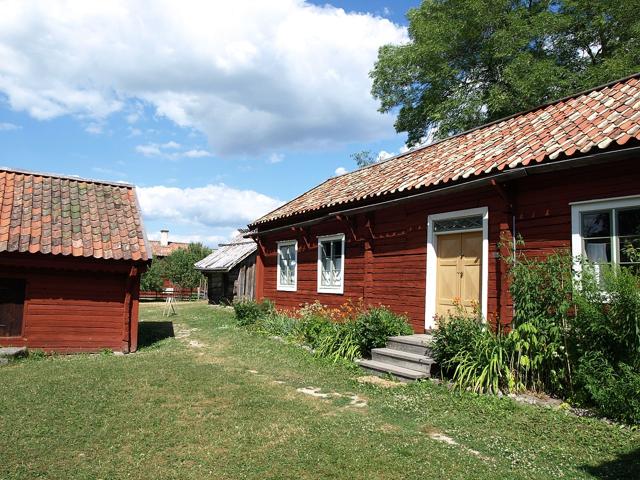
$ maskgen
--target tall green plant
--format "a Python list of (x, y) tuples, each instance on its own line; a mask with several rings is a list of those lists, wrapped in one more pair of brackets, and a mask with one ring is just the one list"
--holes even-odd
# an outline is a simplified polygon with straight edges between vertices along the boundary
[(565, 392), (567, 388), (571, 391), (571, 360), (569, 356), (570, 332), (569, 318), (573, 309), (572, 292), (573, 288), (572, 265), (573, 260), (568, 252), (560, 251), (542, 258), (529, 256), (525, 253), (518, 253), (505, 258), (509, 266), (510, 284), (510, 291), (514, 304), (514, 313), (511, 332), (509, 337), (513, 350), (513, 357), (511, 361), (517, 384), (527, 388), (555, 393)]

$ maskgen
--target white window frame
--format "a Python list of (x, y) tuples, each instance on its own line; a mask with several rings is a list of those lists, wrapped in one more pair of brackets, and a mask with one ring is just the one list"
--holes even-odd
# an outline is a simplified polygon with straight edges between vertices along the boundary
[[(297, 282), (298, 252), (298, 244), (297, 240), (286, 240), (282, 241), (277, 241), (277, 291), (297, 291)], [(285, 246), (294, 246), (295, 256), (295, 262), (293, 280), (293, 285), (285, 285), (281, 284), (281, 266), (280, 262), (281, 258), (281, 247)]]
[[(425, 329), (433, 329), (435, 325), (435, 320), (437, 296), (437, 241), (438, 235), (445, 235), (449, 233), (455, 233), (477, 231), (482, 231), (482, 254), (481, 277), (481, 308), (482, 318), (485, 323), (488, 315), (488, 294), (489, 250), (489, 214), (488, 207), (483, 207), (461, 210), (429, 215), (427, 219), (427, 250), (426, 283), (425, 322)], [(467, 217), (471, 216), (482, 216), (482, 228), (470, 229), (439, 233), (434, 231), (434, 225), (435, 221)]]
[(615, 210), (636, 207), (640, 207), (640, 196), (627, 196), (603, 199), (575, 202), (570, 203), (571, 209), (571, 249), (574, 260), (574, 270), (578, 275), (582, 270), (582, 265), (580, 259), (584, 257), (583, 246), (583, 240), (581, 230), (581, 221), (582, 213), (594, 211), (607, 210), (614, 210), (611, 220), (611, 263), (615, 265), (619, 264), (619, 257), (620, 255), (618, 241), (617, 222)]
[[(318, 243), (317, 250), (318, 248), (317, 267), (317, 293), (344, 294), (345, 272), (345, 234), (335, 234), (333, 235), (318, 236), (317, 239)], [(322, 275), (322, 251), (321, 246), (323, 242), (335, 241), (340, 239), (342, 248), (341, 255), (341, 277), (340, 285), (332, 287), (323, 286), (321, 281)]]

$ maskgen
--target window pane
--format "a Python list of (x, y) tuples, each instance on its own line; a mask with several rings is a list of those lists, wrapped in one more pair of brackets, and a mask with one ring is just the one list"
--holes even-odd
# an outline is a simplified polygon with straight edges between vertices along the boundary
[(321, 265), (320, 280), (322, 286), (329, 287), (339, 287), (341, 284), (342, 242), (341, 240), (331, 240), (327, 241), (321, 242), (320, 252), (321, 256), (320, 261)]
[(458, 230), (477, 229), (482, 228), (482, 216), (474, 216), (472, 217), (466, 217), (440, 220), (434, 221), (433, 228), (435, 232), (442, 232)]
[(10, 337), (15, 336), (20, 336), (22, 332), (22, 328), (23, 314), (26, 284), (24, 280), (10, 279), (0, 279), (0, 336)]
[(640, 236), (636, 236), (634, 237), (626, 237), (620, 238), (620, 259), (621, 263), (640, 263)]
[(606, 211), (602, 212), (591, 212), (582, 214), (582, 234), (583, 238), (602, 237), (608, 237), (611, 235), (610, 218), (610, 211)]
[(610, 240), (585, 240), (584, 244), (586, 257), (592, 262), (600, 264), (605, 263), (611, 262), (611, 245)]
[(618, 235), (622, 236), (631, 235), (640, 235), (640, 208), (638, 209), (633, 209), (621, 210), (617, 212), (618, 216)]
[(280, 253), (279, 257), (280, 271), (280, 285), (294, 285), (295, 269), (295, 256), (296, 254), (294, 245), (284, 245), (279, 248)]

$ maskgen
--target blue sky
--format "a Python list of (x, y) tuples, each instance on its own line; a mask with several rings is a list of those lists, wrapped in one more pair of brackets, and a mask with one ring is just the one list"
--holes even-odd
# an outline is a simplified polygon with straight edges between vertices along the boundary
[(212, 245), (230, 236), (233, 230), (340, 171), (355, 168), (349, 154), (362, 150), (395, 153), (402, 148), (405, 137), (394, 132), (392, 116), (378, 114), (376, 101), (370, 98), (368, 74), (380, 44), (406, 41), (405, 11), (419, 2), (350, 1), (316, 2), (285, 0), (264, 3), (262, 9), (241, 0), (230, 5), (184, 0), (177, 11), (176, 2), (155, 2), (153, 12), (142, 2), (109, 2), (109, 6), (78, 2), (62, 14), (55, 1), (43, 5), (21, 0), (4, 3), (0, 22), (0, 166), (135, 183), (138, 188), (148, 234), (154, 239), (161, 228), (168, 227), (174, 240), (199, 240)]

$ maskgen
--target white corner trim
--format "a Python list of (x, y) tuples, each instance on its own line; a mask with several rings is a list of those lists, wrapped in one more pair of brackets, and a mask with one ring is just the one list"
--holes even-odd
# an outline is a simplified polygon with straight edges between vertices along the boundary
[[(318, 246), (317, 247), (317, 293), (344, 294), (345, 273), (345, 235), (341, 233), (341, 234), (326, 235), (317, 237)], [(341, 281), (339, 286), (335, 287), (327, 287), (321, 285), (321, 274), (322, 270), (321, 259), (321, 242), (334, 241), (339, 239), (342, 243), (341, 262)]]
[[(277, 291), (297, 291), (297, 285), (298, 249), (298, 245), (297, 240), (287, 240), (283, 241), (277, 241)], [(293, 285), (282, 285), (280, 282), (281, 275), (280, 274), (281, 270), (280, 263), (280, 246), (290, 246), (293, 245), (295, 252), (295, 257), (294, 280)]]
[(435, 327), (434, 317), (436, 312), (436, 300), (437, 258), (436, 250), (437, 248), (437, 235), (433, 230), (433, 225), (435, 221), (439, 220), (466, 217), (477, 215), (482, 215), (482, 256), (481, 279), (481, 311), (484, 322), (488, 315), (488, 286), (489, 240), (488, 236), (489, 228), (489, 218), (488, 207), (477, 208), (454, 211), (437, 214), (429, 215), (427, 219), (427, 254), (426, 277), (425, 325), (425, 329), (430, 329)]

